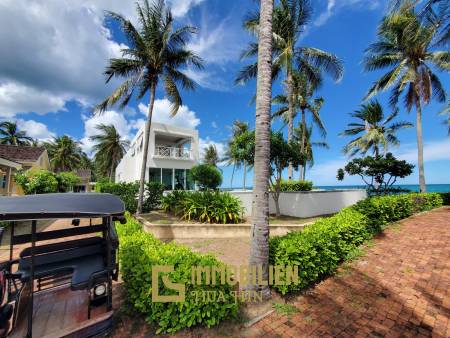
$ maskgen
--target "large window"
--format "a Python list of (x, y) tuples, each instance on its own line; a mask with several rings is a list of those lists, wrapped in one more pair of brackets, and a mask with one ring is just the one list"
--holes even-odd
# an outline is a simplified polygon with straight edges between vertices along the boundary
[(149, 168), (149, 182), (156, 182), (161, 183), (161, 168)]
[(192, 179), (190, 174), (190, 170), (188, 169), (186, 169), (186, 182), (185, 189), (188, 190), (194, 190), (195, 188), (194, 183)]
[(175, 190), (184, 190), (185, 184), (185, 169), (175, 169)]
[(168, 169), (169, 168), (163, 168), (162, 171), (162, 184), (164, 185), (164, 189), (167, 190), (173, 190), (172, 184), (173, 182), (173, 170), (172, 168)]

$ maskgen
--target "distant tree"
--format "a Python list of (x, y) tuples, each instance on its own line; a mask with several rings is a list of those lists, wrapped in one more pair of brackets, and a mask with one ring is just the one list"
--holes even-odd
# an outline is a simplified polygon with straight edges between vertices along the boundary
[(134, 93), (139, 100), (149, 93), (149, 99), (148, 114), (145, 126), (143, 156), (139, 182), (138, 213), (142, 212), (146, 168), (149, 144), (149, 140), (156, 89), (160, 83), (172, 104), (171, 109), (171, 116), (175, 115), (182, 104), (182, 100), (179, 90), (179, 85), (186, 89), (191, 90), (195, 89), (195, 84), (182, 70), (190, 66), (197, 68), (202, 68), (202, 60), (188, 46), (190, 36), (197, 31), (195, 27), (189, 26), (174, 27), (174, 20), (170, 10), (163, 0), (155, 0), (150, 3), (146, 0), (142, 0), (136, 4), (139, 27), (134, 26), (131, 21), (116, 13), (108, 12), (109, 17), (118, 22), (127, 40), (127, 47), (122, 50), (122, 58), (111, 58), (105, 72), (108, 82), (114, 77), (126, 79), (112, 94), (96, 107), (96, 111), (100, 113), (119, 102), (121, 107), (127, 106)]
[(354, 156), (358, 153), (365, 154), (371, 149), (375, 157), (380, 154), (380, 149), (383, 148), (384, 153), (387, 153), (389, 145), (398, 145), (399, 141), (395, 134), (400, 130), (413, 127), (412, 123), (401, 121), (402, 122), (391, 123), (397, 116), (399, 112), (397, 109), (385, 119), (383, 109), (379, 101), (373, 101), (367, 104), (363, 104), (360, 109), (350, 115), (357, 120), (348, 124), (348, 128), (339, 135), (344, 136), (358, 136), (349, 142), (343, 149), (344, 153)]
[(192, 179), (198, 186), (200, 190), (215, 190), (221, 185), (222, 181), (222, 175), (220, 171), (215, 166), (208, 164), (201, 164), (195, 166), (191, 168), (190, 173)]
[[(231, 182), (230, 186), (233, 187), (233, 181), (235, 170), (243, 167), (243, 186), (245, 190), (246, 184), (247, 162), (242, 156), (242, 152), (240, 150), (244, 147), (240, 146), (236, 146), (236, 144), (246, 137), (241, 135), (245, 135), (249, 133), (249, 127), (247, 122), (243, 122), (238, 120), (234, 120), (232, 128), (232, 134), (228, 142), (228, 146), (225, 155), (225, 161), (227, 161), (228, 165), (233, 165), (233, 169), (231, 177)], [(239, 140), (237, 139), (242, 138)]]
[(210, 144), (205, 148), (203, 161), (206, 165), (207, 164), (217, 167), (217, 163), (219, 162), (219, 158), (216, 146), (214, 144)]
[(99, 132), (99, 134), (91, 136), (90, 140), (96, 143), (93, 148), (95, 153), (94, 160), (102, 172), (107, 172), (111, 183), (114, 179), (115, 168), (123, 157), (130, 142), (122, 139), (116, 128), (112, 125), (99, 124), (95, 127)]
[(80, 147), (80, 143), (71, 138), (70, 136), (65, 135), (63, 136), (54, 137), (52, 141), (44, 143), (44, 147), (47, 149), (50, 161), (52, 167), (55, 172), (72, 171), (77, 170), (80, 166), (82, 155), (82, 151)]
[(31, 137), (27, 136), (25, 131), (19, 131), (16, 123), (14, 122), (5, 121), (0, 123), (0, 144), (17, 145), (30, 145), (30, 142), (34, 140)]
[(300, 176), (299, 180), (304, 181), (306, 176), (306, 166), (308, 165), (310, 169), (314, 164), (314, 160), (313, 147), (325, 148), (328, 149), (329, 147), (327, 143), (323, 141), (321, 142), (317, 142), (311, 141), (312, 131), (312, 126), (305, 128), (304, 123), (300, 122), (297, 128), (294, 129), (294, 139), (299, 145), (302, 141), (304, 146), (300, 145), (299, 150), (302, 155), (303, 160), (299, 166)]
[[(366, 71), (373, 71), (388, 68), (388, 72), (375, 82), (366, 95), (367, 99), (382, 91), (392, 88), (390, 102), (392, 106), (396, 105), (401, 95), (404, 95), (404, 104), (409, 112), (415, 106), (416, 114), (416, 124), (418, 159), (419, 179), (420, 191), (425, 193), (426, 189), (423, 159), (422, 121), (422, 107), (427, 105), (433, 97), (439, 102), (446, 102), (446, 91), (435, 72), (437, 70), (446, 72), (450, 71), (450, 52), (444, 47), (449, 34), (448, 30), (445, 34), (447, 38), (438, 38), (443, 44), (444, 50), (437, 50), (436, 38), (440, 33), (441, 26), (422, 18), (415, 13), (414, 7), (410, 5), (412, 1), (402, 1), (399, 6), (383, 18), (378, 30), (378, 41), (370, 45), (366, 52), (364, 62)], [(443, 1), (443, 6), (447, 6), (448, 12), (448, 2)]]
[(408, 176), (413, 172), (414, 165), (410, 164), (403, 160), (397, 160), (391, 153), (387, 153), (385, 157), (380, 155), (374, 157), (370, 156), (354, 159), (348, 163), (345, 167), (338, 170), (337, 176), (338, 180), (343, 180), (346, 173), (351, 176), (355, 175), (360, 176), (364, 183), (367, 185), (369, 193), (377, 195), (387, 194), (400, 191), (399, 189), (392, 188), (398, 178), (403, 178)]

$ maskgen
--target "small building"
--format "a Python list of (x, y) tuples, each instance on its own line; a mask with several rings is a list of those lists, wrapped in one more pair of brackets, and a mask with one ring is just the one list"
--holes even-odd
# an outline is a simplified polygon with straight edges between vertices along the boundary
[[(199, 162), (199, 138), (197, 130), (172, 126), (166, 124), (152, 123), (150, 134), (148, 154), (146, 168), (146, 181), (153, 181), (163, 183), (166, 190), (182, 189), (189, 190), (193, 189), (194, 185), (189, 176), (189, 170)], [(140, 180), (140, 172), (143, 159), (144, 127), (142, 127), (132, 141), (129, 149), (117, 167), (115, 176), (116, 182), (132, 182)]]
[(50, 164), (46, 148), (42, 147), (7, 145), (0, 144), (0, 195), (5, 196), (23, 195), (23, 191), (14, 181), (14, 176), (16, 172), (20, 170), (41, 169), (50, 170)]
[(77, 169), (75, 173), (80, 179), (79, 183), (73, 187), (73, 191), (76, 192), (91, 192), (91, 170), (89, 169)]

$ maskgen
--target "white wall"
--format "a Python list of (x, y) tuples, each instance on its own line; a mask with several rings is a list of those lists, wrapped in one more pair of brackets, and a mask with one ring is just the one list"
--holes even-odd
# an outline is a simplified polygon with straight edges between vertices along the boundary
[[(361, 200), (367, 197), (366, 191), (362, 189), (348, 189), (344, 190), (321, 190), (306, 192), (291, 192), (281, 193), (279, 200), (281, 214), (294, 217), (312, 217), (320, 215), (330, 214), (338, 212), (343, 208), (352, 205)], [(231, 191), (230, 193), (237, 197), (241, 200), (244, 207), (246, 216), (251, 216), (252, 196), (252, 191)], [(276, 213), (275, 204), (271, 195), (269, 198), (269, 207), (270, 213)]]

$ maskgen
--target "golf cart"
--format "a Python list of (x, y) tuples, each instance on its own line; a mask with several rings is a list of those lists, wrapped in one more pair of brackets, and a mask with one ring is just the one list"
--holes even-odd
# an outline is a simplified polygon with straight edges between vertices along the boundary
[[(102, 335), (108, 332), (112, 324), (112, 280), (117, 280), (119, 271), (117, 262), (118, 240), (113, 221), (124, 221), (124, 204), (118, 197), (108, 194), (85, 194), (65, 193), (63, 194), (47, 194), (16, 197), (0, 197), (0, 222), (9, 224), (9, 259), (0, 263), (0, 337), (90, 337)], [(41, 224), (49, 220), (59, 220), (51, 226), (52, 230), (46, 231)], [(6, 230), (0, 229), (0, 240)]]

